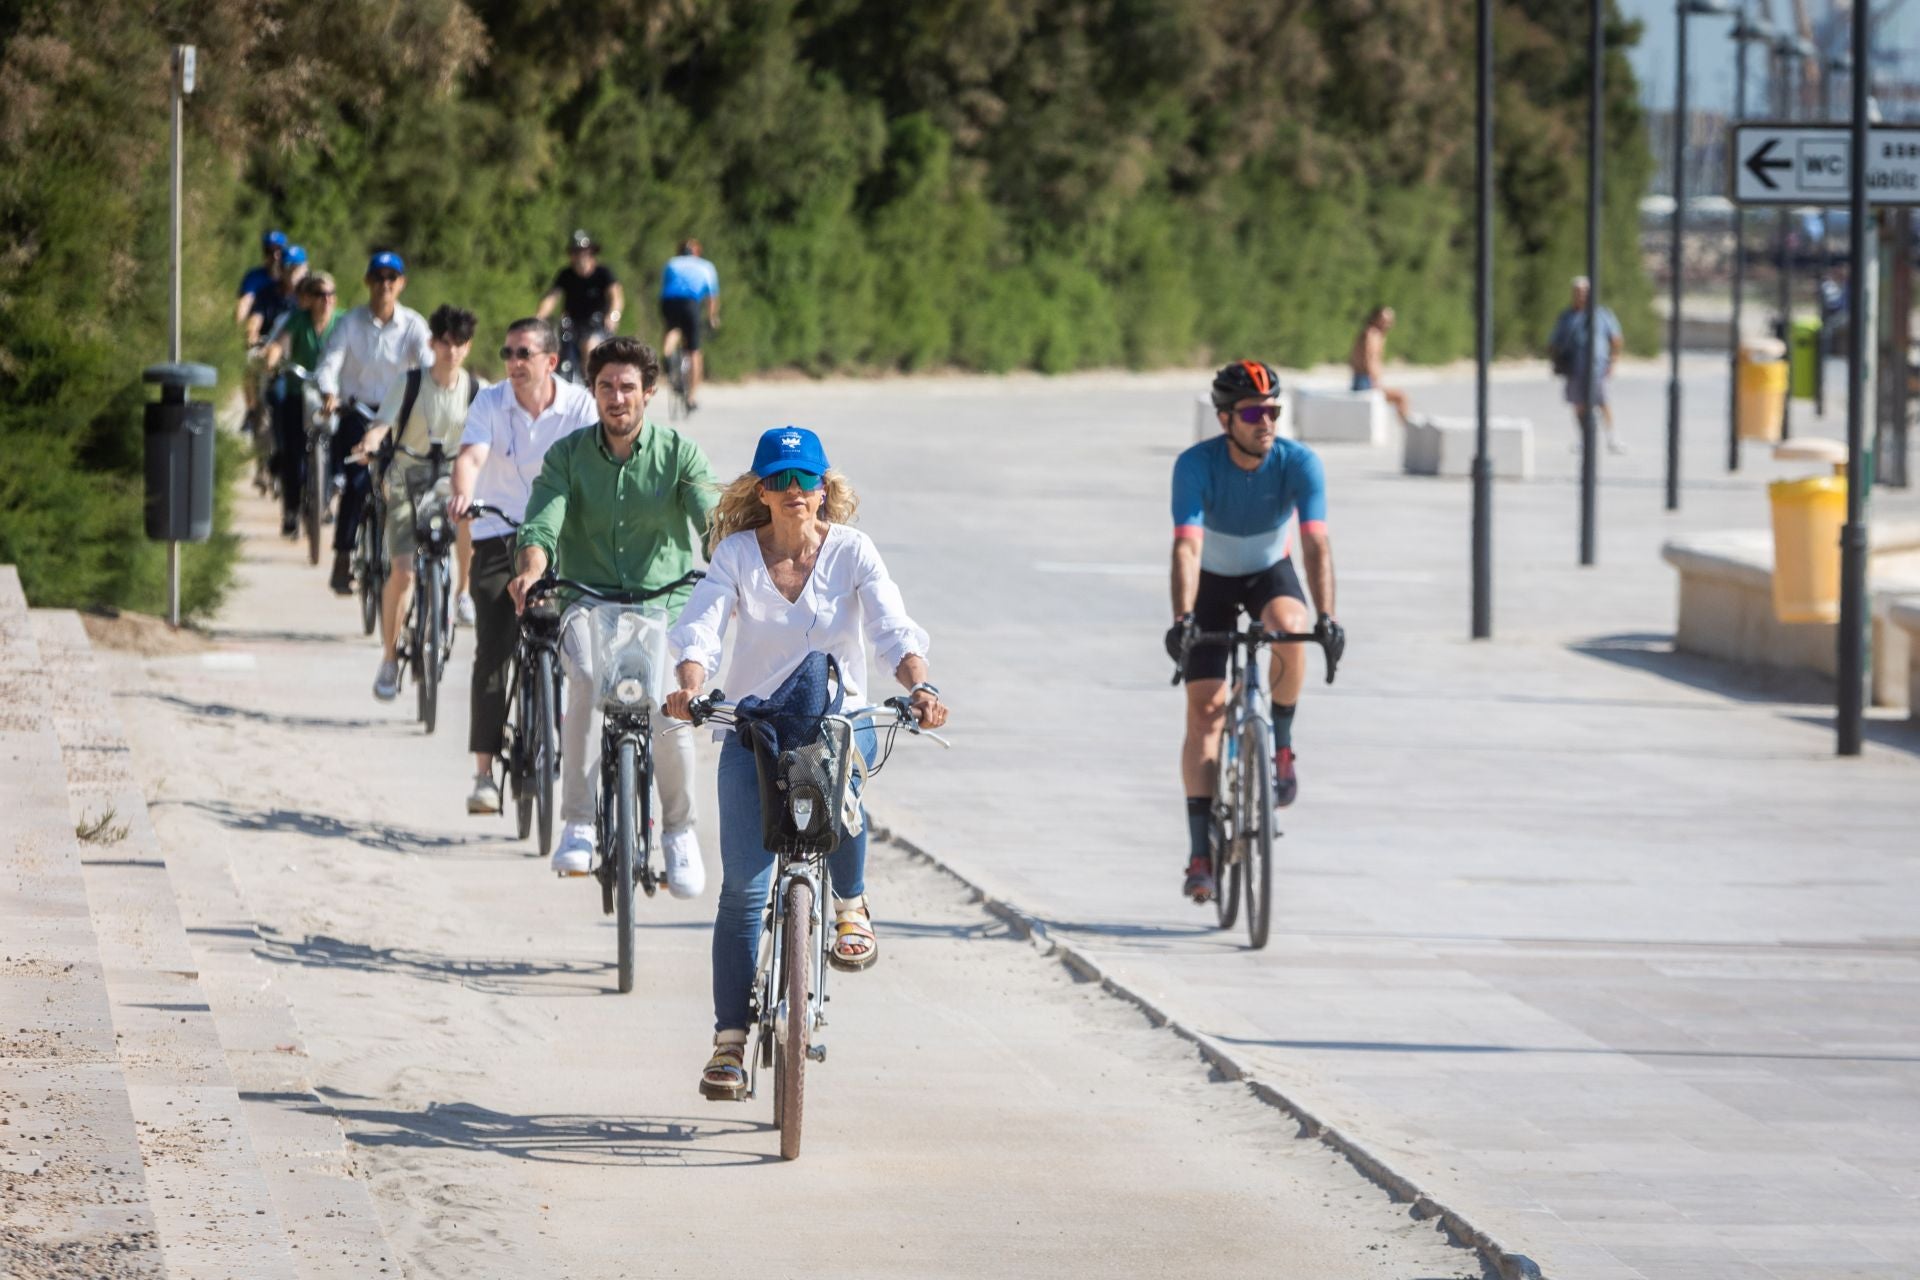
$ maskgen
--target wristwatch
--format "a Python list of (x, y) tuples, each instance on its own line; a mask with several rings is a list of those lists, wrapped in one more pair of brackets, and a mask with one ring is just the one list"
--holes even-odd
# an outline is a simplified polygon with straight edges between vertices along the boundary
[(912, 686), (908, 692), (910, 698), (923, 690), (932, 694), (936, 698), (940, 698), (940, 691), (935, 685), (923, 681)]

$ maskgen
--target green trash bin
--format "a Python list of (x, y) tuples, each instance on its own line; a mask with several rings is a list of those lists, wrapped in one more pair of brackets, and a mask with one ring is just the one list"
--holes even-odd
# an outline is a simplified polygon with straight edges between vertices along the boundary
[(1813, 400), (1817, 395), (1819, 370), (1820, 324), (1816, 318), (1796, 318), (1792, 323), (1790, 334), (1789, 369), (1789, 395), (1794, 398)]

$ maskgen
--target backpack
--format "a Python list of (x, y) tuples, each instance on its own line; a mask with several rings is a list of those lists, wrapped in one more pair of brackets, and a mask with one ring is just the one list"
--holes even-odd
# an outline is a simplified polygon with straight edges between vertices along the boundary
[[(406, 374), (406, 386), (401, 407), (395, 425), (394, 438), (396, 442), (403, 436), (420, 391), (424, 371), (416, 366)], [(479, 379), (468, 370), (469, 388), (467, 403), (470, 409), (479, 389)]]

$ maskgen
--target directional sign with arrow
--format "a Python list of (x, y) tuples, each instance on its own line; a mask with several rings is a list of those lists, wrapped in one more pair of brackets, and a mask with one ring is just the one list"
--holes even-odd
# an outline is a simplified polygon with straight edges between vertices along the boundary
[[(1732, 152), (1732, 196), (1736, 203), (1835, 206), (1847, 203), (1850, 190), (1850, 129), (1844, 125), (1737, 124)], [(1882, 125), (1869, 130), (1867, 183), (1869, 202), (1876, 205), (1920, 205), (1920, 125)]]

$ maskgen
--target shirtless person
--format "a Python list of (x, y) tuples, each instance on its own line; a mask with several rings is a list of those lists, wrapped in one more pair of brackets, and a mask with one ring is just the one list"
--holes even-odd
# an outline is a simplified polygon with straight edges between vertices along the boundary
[(1395, 324), (1395, 314), (1391, 307), (1382, 305), (1374, 308), (1369, 314), (1350, 351), (1349, 363), (1352, 374), (1351, 391), (1378, 390), (1396, 412), (1403, 423), (1409, 422), (1409, 405), (1405, 391), (1387, 387), (1382, 382), (1382, 369), (1386, 336)]

